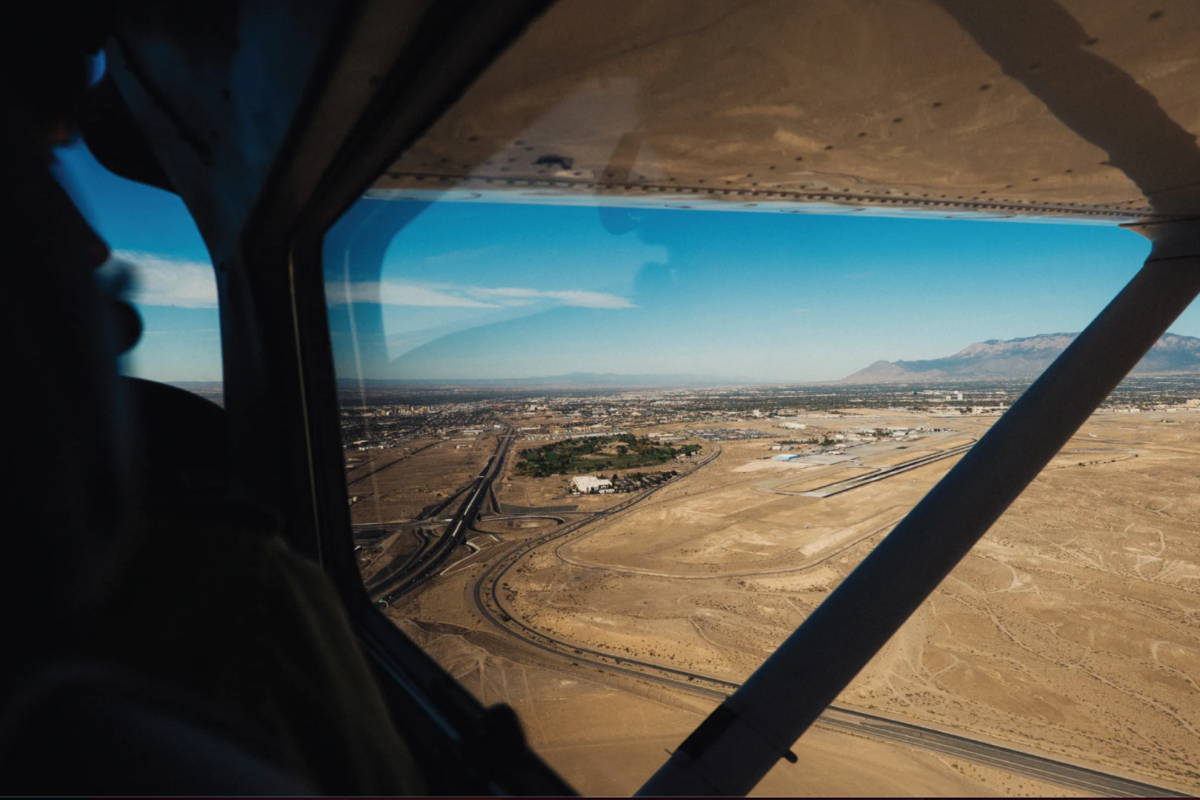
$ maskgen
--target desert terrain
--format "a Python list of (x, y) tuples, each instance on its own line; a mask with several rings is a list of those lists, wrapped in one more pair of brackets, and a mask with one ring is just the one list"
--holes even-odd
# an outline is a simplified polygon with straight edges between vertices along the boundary
[[(706, 442), (703, 464), (631, 505), (628, 494), (570, 497), (563, 477), (516, 477), (511, 459), (496, 487), (501, 509), (478, 524), (471, 551), (387, 613), (485, 703), (509, 702), (520, 714), (532, 745), (583, 794), (627, 794), (635, 791), (718, 701), (702, 679), (739, 683), (810, 613), (996, 419), (866, 410), (813, 420), (813, 428), (829, 434), (865, 427), (944, 428), (813, 455), (802, 446), (793, 462), (776, 461), (768, 440)], [(1193, 534), (1200, 514), (1200, 413), (1097, 413), (838, 700), (837, 704), (1184, 791), (1200, 788), (1200, 710), (1195, 707), (1200, 671), (1200, 553)], [(1079, 792), (946, 755), (817, 725), (795, 746), (798, 764), (780, 763), (756, 790), (763, 794), (919, 795), (1073, 795)], [(694, 686), (661, 680), (650, 669), (618, 669), (613, 656), (702, 676)], [(489, 577), (495, 582), (495, 602), (479, 600)], [(449, 452), (410, 455), (410, 468)], [(481, 442), (468, 453), (485, 460), (492, 447)], [(411, 474), (432, 475), (434, 461)]]

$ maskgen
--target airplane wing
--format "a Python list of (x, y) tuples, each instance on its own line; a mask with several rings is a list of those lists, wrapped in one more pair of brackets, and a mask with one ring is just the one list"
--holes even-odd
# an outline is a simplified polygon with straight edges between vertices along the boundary
[(1194, 4), (1060, 3), (1049, 0), (1004, 3), (911, 1), (901, 2), (657, 2), (577, 0), (552, 6), (372, 188), (375, 197), (503, 198), (515, 202), (593, 202), (674, 207), (718, 204), (762, 210), (847, 211), (847, 205), (874, 213), (1037, 217), (1103, 222), (1163, 219), (1196, 211), (1200, 166), (1194, 135), (1200, 123), (1200, 97), (1192, 90), (1200, 76), (1193, 45), (1200, 33), (1200, 7)]

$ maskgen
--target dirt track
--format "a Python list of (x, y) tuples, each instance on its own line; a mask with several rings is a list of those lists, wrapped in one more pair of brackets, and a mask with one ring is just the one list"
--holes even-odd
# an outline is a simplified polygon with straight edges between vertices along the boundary
[[(1165, 425), (1149, 414), (1096, 416), (838, 701), (960, 731), (1167, 786), (1200, 787), (1200, 713), (1193, 708), (1200, 663), (1199, 555), (1193, 533), (1199, 520), (1200, 419)], [(511, 574), (512, 608), (534, 626), (569, 642), (741, 681), (957, 459), (948, 458), (830, 498), (773, 494), (768, 483), (803, 481), (810, 470), (739, 472), (738, 467), (765, 455), (762, 444), (729, 442), (719, 462), (564, 545), (534, 550)], [(510, 659), (502, 674), (518, 668), (539, 677), (516, 699), (540, 749), (583, 791), (617, 791), (582, 742), (603, 739), (615, 754), (650, 740), (681, 740), (703, 709), (691, 700), (563, 663), (548, 663), (496, 640), (484, 621), (463, 608), (467, 590), (488, 559), (486, 552), (458, 581), (429, 588), (405, 614), (421, 620), (457, 619), (465, 632), (456, 640), (482, 643), (477, 670)], [(1045, 792), (1057, 789), (955, 761), (923, 756), (927, 794)], [(837, 787), (834, 773), (808, 784), (787, 767), (763, 791), (881, 793), (918, 758), (904, 748), (854, 739), (881, 759), (877, 775), (844, 777), (857, 791)], [(894, 447), (848, 449), (858, 460), (829, 471), (897, 460)], [(575, 720), (562, 717), (538, 683), (560, 681)], [(980, 435), (991, 419), (956, 419), (954, 438)], [(843, 735), (827, 731), (808, 735), (799, 749), (829, 741)], [(459, 659), (453, 671), (472, 680)], [(590, 734), (573, 727), (590, 719)]]

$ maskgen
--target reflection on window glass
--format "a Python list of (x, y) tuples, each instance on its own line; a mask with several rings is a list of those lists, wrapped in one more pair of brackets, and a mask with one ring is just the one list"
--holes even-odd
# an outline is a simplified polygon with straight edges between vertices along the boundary
[(97, 162), (81, 142), (57, 151), (63, 181), (84, 213), (112, 251), (112, 262), (104, 269), (128, 271), (132, 287), (126, 298), (138, 309), (144, 328), (136, 346), (122, 356), (120, 367), (124, 374), (180, 386), (222, 403), (222, 369), (215, 275), (206, 249), (191, 217), (178, 196), (115, 176)]
[[(326, 236), (324, 264), (355, 548), (366, 588), (391, 620), (483, 701), (515, 706), (536, 749), (584, 794), (633, 793), (727, 693), (747, 678), (954, 465), (1139, 269), (1150, 245), (1119, 226), (1145, 198), (1092, 150), (1015, 81), (948, 79), (949, 64), (996, 66), (933, 4), (746, 6), (654, 4), (623, 17), (604, 4), (559, 3), (369, 189)], [(1200, 315), (1191, 310), (1160, 343), (834, 704), (870, 722), (851, 735), (818, 725), (795, 746), (799, 765), (779, 764), (760, 788), (769, 794), (1069, 794), (1066, 765), (1034, 775), (996, 744), (1164, 787), (1200, 787), (1200, 711), (1192, 701), (1200, 671), (1194, 493), (1200, 429)], [(980, 754), (947, 760), (934, 741), (944, 732), (977, 740)], [(892, 30), (928, 30), (921, 48), (897, 49)], [(901, 744), (887, 734), (898, 720), (918, 732)]]
[[(541, 693), (586, 666), (613, 669), (613, 685), (629, 683), (628, 669), (670, 668), (711, 693), (745, 678), (994, 421), (1136, 269), (1147, 245), (1131, 233), (1107, 227), (512, 203), (471, 201), (422, 203), (366, 197), (347, 215), (359, 238), (334, 229), (327, 252), (327, 296), (337, 364), (356, 550), (367, 586), (389, 615), (486, 701), (509, 700), (527, 715), (546, 714)], [(875, 662), (842, 700), (855, 707), (983, 733), (1005, 730), (979, 717), (984, 710), (1011, 725), (1030, 714), (967, 676), (986, 669), (1011, 682), (1027, 668), (1030, 642), (1074, 660), (1095, 648), (1063, 628), (1080, 607), (1129, 638), (1142, 626), (1110, 590), (1083, 586), (1095, 569), (1121, 582), (1136, 574), (1137, 554), (1100, 557), (1103, 542), (1127, 526), (1156, 538), (1164, 523), (1138, 497), (1143, 465), (1174, 457), (1154, 443), (1165, 418), (1172, 432), (1189, 430), (1200, 382), (1152, 375), (1130, 380), (918, 616), (919, 626)], [(1105, 725), (1105, 715), (1080, 708), (1071, 668), (1046, 655), (1039, 701), (1068, 708), (1079, 729)], [(572, 780), (588, 779), (567, 746), (584, 734), (567, 720), (534, 742)], [(560, 650), (567, 666), (521, 666), (507, 646), (474, 636), (499, 631)], [(695, 719), (677, 709), (655, 708), (654, 736), (679, 739)], [(529, 669), (546, 685), (514, 697), (491, 683)], [(1162, 359), (1193, 359), (1195, 340), (1182, 337), (1160, 345)], [(630, 742), (641, 734), (613, 718), (605, 734)], [(590, 684), (563, 692), (583, 705), (600, 701)], [(989, 625), (1025, 625), (1015, 641), (987, 633)], [(625, 688), (612, 701), (627, 712), (646, 703)], [(464, 666), (467, 654), (488, 664), (483, 677)], [(905, 647), (919, 647), (921, 662), (908, 663)], [(1091, 686), (1088, 696), (1104, 699), (1112, 690)], [(1170, 546), (1188, 548), (1182, 526)]]

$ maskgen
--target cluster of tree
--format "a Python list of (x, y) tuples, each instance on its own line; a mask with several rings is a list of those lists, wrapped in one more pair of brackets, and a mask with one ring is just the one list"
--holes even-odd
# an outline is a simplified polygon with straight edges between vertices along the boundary
[[(546, 477), (557, 474), (575, 474), (611, 469), (627, 469), (664, 463), (679, 455), (689, 455), (701, 449), (699, 445), (686, 445), (680, 448), (662, 445), (652, 442), (645, 436), (638, 438), (631, 434), (616, 436), (603, 436), (568, 439), (523, 451), (517, 470), (518, 474), (540, 477)], [(607, 446), (615, 443), (614, 452), (606, 452)]]
[(619, 476), (615, 473), (610, 476), (615, 491), (619, 493), (632, 492), (650, 488), (666, 482), (679, 474), (676, 469), (657, 473), (635, 473)]
[(816, 436), (802, 441), (803, 444), (815, 445), (825, 447), (833, 446), (833, 445), (841, 443), (825, 434), (818, 437)]

